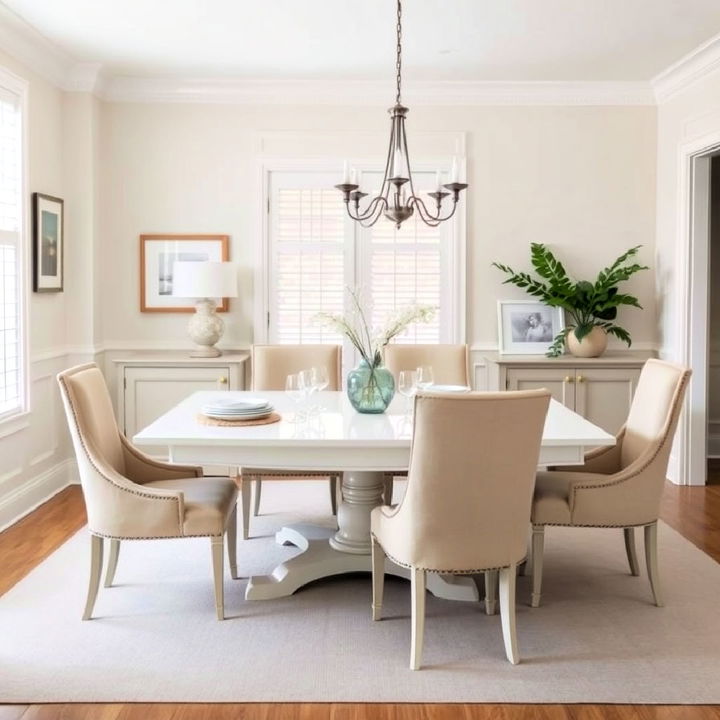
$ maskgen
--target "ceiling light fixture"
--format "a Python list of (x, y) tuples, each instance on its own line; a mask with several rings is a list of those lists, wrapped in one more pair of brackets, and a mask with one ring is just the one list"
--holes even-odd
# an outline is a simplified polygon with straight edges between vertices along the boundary
[[(457, 161), (452, 162), (451, 183), (440, 185), (440, 172), (437, 173), (437, 189), (427, 194), (435, 203), (435, 214), (430, 212), (421, 198), (415, 194), (405, 131), (405, 119), (409, 109), (401, 104), (401, 36), (402, 32), (401, 17), (402, 13), (401, 0), (397, 0), (396, 92), (395, 105), (388, 110), (391, 116), (391, 133), (382, 186), (379, 194), (369, 202), (364, 211), (360, 211), (360, 200), (368, 195), (359, 189), (359, 185), (353, 182), (346, 162), (343, 182), (335, 186), (342, 192), (349, 216), (364, 227), (373, 226), (383, 214), (399, 228), (402, 223), (413, 215), (416, 207), (421, 219), (428, 225), (434, 227), (454, 216), (460, 193), (469, 185), (457, 181)], [(452, 208), (442, 217), (443, 199), (452, 194)], [(405, 184), (409, 184), (409, 195), (406, 190)]]

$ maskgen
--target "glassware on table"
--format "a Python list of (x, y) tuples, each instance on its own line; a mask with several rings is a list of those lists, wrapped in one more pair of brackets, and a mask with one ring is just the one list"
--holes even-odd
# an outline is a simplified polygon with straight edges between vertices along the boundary
[(299, 422), (302, 418), (300, 409), (306, 394), (304, 379), (301, 372), (296, 374), (289, 374), (286, 378), (285, 393), (292, 399), (295, 404), (296, 410), (293, 422)]
[(426, 390), (432, 386), (433, 382), (433, 370), (431, 366), (419, 366), (416, 371), (417, 373), (417, 385), (419, 389)]
[(416, 394), (418, 387), (418, 375), (417, 371), (409, 371), (405, 370), (399, 372), (398, 379), (398, 390), (406, 399), (406, 406), (405, 410), (406, 414), (409, 414), (411, 409), (411, 398)]
[(314, 386), (319, 391), (325, 390), (329, 385), (329, 375), (326, 366), (311, 367), (311, 374)]

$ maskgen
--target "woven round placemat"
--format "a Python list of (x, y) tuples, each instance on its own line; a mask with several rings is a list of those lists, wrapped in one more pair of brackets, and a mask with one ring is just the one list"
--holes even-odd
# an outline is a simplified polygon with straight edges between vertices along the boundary
[(238, 427), (253, 426), (271, 424), (281, 421), (282, 417), (276, 411), (265, 417), (251, 420), (224, 420), (211, 418), (198, 413), (197, 420), (199, 424), (211, 426)]

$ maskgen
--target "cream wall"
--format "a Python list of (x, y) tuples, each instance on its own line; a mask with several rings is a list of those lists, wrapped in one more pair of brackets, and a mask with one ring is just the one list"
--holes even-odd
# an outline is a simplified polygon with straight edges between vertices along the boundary
[[(68, 364), (66, 333), (66, 311), (71, 292), (39, 294), (28, 292), (30, 411), (23, 421), (0, 425), (0, 528), (65, 484), (69, 476), (69, 450), (54, 375)], [(65, 94), (8, 56), (0, 54), (0, 65), (28, 81), (28, 191), (65, 197), (63, 150), (63, 139)], [(31, 254), (28, 247), (28, 261), (27, 286), (31, 288), (30, 262)]]
[[(655, 226), (656, 109), (649, 107), (420, 107), (412, 109), (408, 122), (411, 155), (420, 161), (424, 155), (412, 138), (438, 133), (466, 133), (469, 190), (465, 201), (468, 211), (467, 338), (469, 343), (486, 348), (496, 345), (496, 299), (525, 297), (523, 292), (502, 286), (500, 273), (489, 266), (494, 259), (527, 268), (529, 243), (535, 241), (550, 243), (575, 275), (591, 276), (631, 245), (644, 244), (641, 258), (652, 267)], [(383, 153), (388, 124), (384, 108), (251, 107), (236, 105), (150, 104), (107, 103), (102, 106), (101, 141), (102, 341), (109, 347), (183, 345), (186, 317), (139, 313), (138, 235), (150, 232), (210, 232), (231, 234), (231, 257), (242, 265), (243, 292), (227, 319), (226, 346), (246, 346), (252, 342), (252, 273), (259, 232), (258, 136), (284, 130), (295, 135), (297, 145), (307, 148), (302, 134), (312, 134), (313, 160), (336, 150), (339, 142), (327, 140), (325, 152), (316, 138), (340, 136), (350, 155), (370, 131), (378, 134), (378, 155)], [(627, 288), (638, 295), (646, 311), (627, 310), (621, 317), (637, 344), (647, 348), (657, 340), (653, 270), (635, 278)], [(339, 170), (342, 154), (335, 156)]]

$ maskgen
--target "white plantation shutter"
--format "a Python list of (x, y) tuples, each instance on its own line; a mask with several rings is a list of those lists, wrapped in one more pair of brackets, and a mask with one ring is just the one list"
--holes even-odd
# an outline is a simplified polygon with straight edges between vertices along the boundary
[[(449, 289), (451, 282), (449, 275), (447, 247), (453, 239), (446, 223), (434, 228), (427, 225), (419, 218), (417, 212), (398, 229), (392, 222), (383, 217), (373, 227), (360, 230), (362, 269), (362, 282), (366, 303), (374, 326), (382, 326), (389, 315), (406, 306), (416, 304), (428, 304), (438, 307), (434, 322), (413, 324), (394, 341), (408, 343), (429, 343), (452, 342), (452, 324), (449, 320)], [(434, 173), (414, 173), (415, 192), (431, 203), (425, 191), (431, 187), (435, 177)], [(378, 176), (376, 183), (382, 182)]]
[(320, 343), (342, 343), (342, 337), (312, 322), (313, 316), (320, 311), (343, 312), (345, 277), (344, 205), (338, 202), (338, 192), (332, 186), (332, 176), (301, 173), (274, 173), (271, 179), (270, 210), (270, 314), (269, 329), (270, 341), (283, 344)]
[[(455, 240), (452, 224), (444, 223), (436, 228), (427, 227), (416, 215), (398, 229), (384, 217), (371, 228), (363, 229), (356, 223), (348, 221), (341, 195), (333, 186), (338, 178), (330, 173), (290, 172), (270, 172), (269, 188), (268, 329), (268, 341), (272, 343), (342, 343), (344, 338), (312, 323), (311, 317), (320, 310), (339, 313), (349, 313), (346, 288), (360, 288), (364, 309), (375, 328), (383, 326), (389, 315), (409, 305), (419, 303), (437, 306), (439, 310), (433, 322), (414, 324), (396, 341), (411, 343), (455, 342), (452, 293), (456, 291), (449, 262), (451, 245)], [(434, 184), (435, 173), (416, 173), (416, 191), (423, 194)], [(382, 180), (378, 173), (365, 173), (361, 184), (368, 187)], [(346, 363), (352, 365), (351, 347), (345, 342)]]
[(0, 72), (0, 420), (24, 410), (24, 389), (21, 286), (23, 212), (22, 185), (22, 98), (19, 93), (3, 87), (4, 74)]

